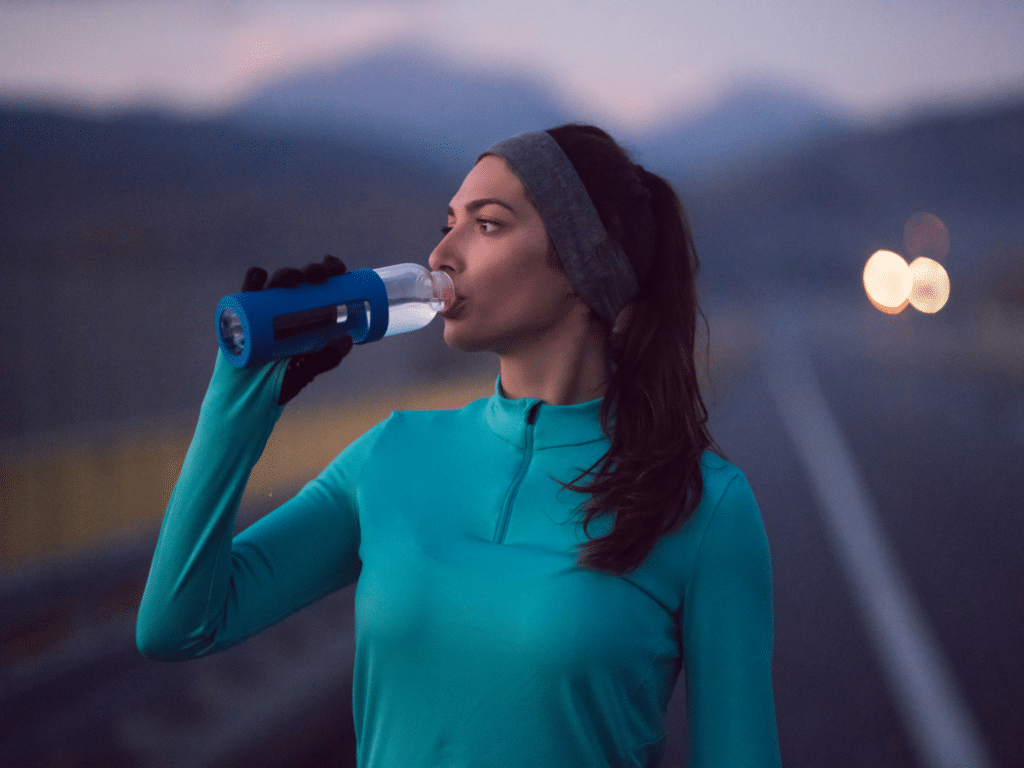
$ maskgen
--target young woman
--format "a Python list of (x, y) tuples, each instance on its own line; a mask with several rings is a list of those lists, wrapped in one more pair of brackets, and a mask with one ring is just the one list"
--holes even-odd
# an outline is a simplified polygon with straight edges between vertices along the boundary
[[(351, 345), (249, 371), (218, 361), (189, 453), (168, 508), (137, 622), (139, 650), (154, 658), (185, 659), (221, 650), (325, 595), (357, 580), (353, 705), (360, 767), (462, 766), (658, 766), (664, 749), (666, 707), (678, 677), (687, 686), (691, 766), (777, 766), (779, 758), (771, 678), (773, 624), (769, 550), (758, 508), (742, 472), (712, 452), (693, 358), (698, 311), (694, 281), (697, 261), (681, 204), (667, 182), (637, 166), (607, 134), (591, 126), (571, 125), (503, 140), (483, 154), (451, 201), (443, 239), (430, 257), (430, 267), (450, 273), (459, 299), (444, 312), (446, 342), (457, 349), (494, 351), (501, 367), (494, 394), (456, 411), (397, 412), (355, 441), (293, 499), (231, 540), (233, 520), (245, 483), (284, 405), (313, 375), (338, 363)], [(271, 281), (320, 280), (340, 265), (330, 261)], [(261, 288), (264, 273), (246, 279), (249, 289)]]

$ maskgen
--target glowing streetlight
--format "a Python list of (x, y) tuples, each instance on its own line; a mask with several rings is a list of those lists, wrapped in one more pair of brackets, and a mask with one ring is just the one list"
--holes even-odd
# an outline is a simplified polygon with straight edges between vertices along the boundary
[(934, 313), (939, 311), (945, 304), (948, 299), (950, 290), (950, 282), (946, 271), (938, 262), (923, 256), (915, 259), (909, 266), (913, 280), (909, 301), (914, 308), (925, 313)]
[(888, 314), (898, 314), (908, 305), (913, 284), (913, 278), (910, 268), (902, 257), (895, 253), (885, 250), (879, 250), (869, 258), (864, 268), (863, 281), (868, 298), (877, 309)]
[(879, 250), (869, 258), (864, 268), (863, 279), (868, 298), (877, 309), (888, 314), (898, 314), (909, 304), (921, 312), (931, 314), (939, 311), (947, 302), (950, 291), (950, 281), (946, 270), (937, 262), (948, 254), (950, 245), (948, 228), (937, 215), (920, 211), (909, 218), (904, 229), (904, 238), (907, 251), (914, 260), (908, 265), (903, 257), (891, 251)]

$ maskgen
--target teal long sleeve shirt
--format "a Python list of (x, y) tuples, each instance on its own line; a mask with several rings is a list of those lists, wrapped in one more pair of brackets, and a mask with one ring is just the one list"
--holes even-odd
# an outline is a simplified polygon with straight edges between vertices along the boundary
[[(578, 568), (576, 545), (586, 540), (576, 509), (583, 497), (558, 485), (594, 463), (609, 447), (599, 421), (600, 400), (565, 407), (495, 394), (458, 410), (396, 412), (355, 441), (292, 499), (232, 539), (234, 516), (247, 480), (281, 412), (277, 400), (284, 364), (276, 363), (254, 371), (235, 369), (219, 358), (195, 434), (166, 513), (138, 617), (136, 642), (146, 656), (171, 660), (193, 658), (226, 648), (319, 598), (356, 581), (356, 647), (353, 704), (359, 766), (365, 768), (542, 766), (580, 768), (660, 765), (665, 743), (665, 710), (678, 676), (687, 688), (692, 768), (780, 765), (771, 676), (773, 629), (770, 559), (764, 527), (751, 490), (739, 469), (708, 452), (703, 459), (705, 491), (698, 509), (684, 525), (663, 537), (639, 569), (620, 577)], [(590, 525), (592, 537), (611, 530), (609, 517)]]

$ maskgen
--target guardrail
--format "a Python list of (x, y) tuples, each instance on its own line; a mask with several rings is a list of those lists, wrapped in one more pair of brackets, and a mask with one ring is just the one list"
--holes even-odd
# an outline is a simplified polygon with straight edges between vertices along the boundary
[(0, 587), (0, 765), (21, 766), (197, 766), (353, 766), (355, 745), (351, 713), (351, 676), (354, 642), (351, 587), (316, 604), (230, 650), (188, 663), (170, 664), (147, 660), (136, 651), (134, 637), (135, 616), (154, 542), (98, 548), (87, 556), (35, 568)]

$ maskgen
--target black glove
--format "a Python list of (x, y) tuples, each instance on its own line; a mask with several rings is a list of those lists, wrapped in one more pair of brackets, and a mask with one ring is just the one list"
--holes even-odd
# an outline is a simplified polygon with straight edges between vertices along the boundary
[[(318, 375), (336, 367), (351, 350), (353, 343), (350, 336), (346, 335), (316, 351), (292, 356), (289, 360), (284, 376), (278, 404), (283, 405), (288, 402)], [(252, 267), (247, 271), (241, 291), (254, 291), (278, 287), (293, 288), (304, 282), (319, 284), (334, 276), (345, 274), (347, 270), (343, 262), (332, 255), (326, 255), (321, 263), (312, 263), (303, 269), (288, 267), (276, 270), (267, 283), (267, 271), (258, 267)]]

